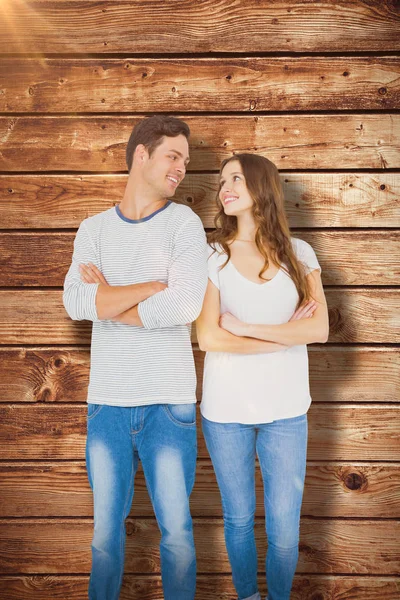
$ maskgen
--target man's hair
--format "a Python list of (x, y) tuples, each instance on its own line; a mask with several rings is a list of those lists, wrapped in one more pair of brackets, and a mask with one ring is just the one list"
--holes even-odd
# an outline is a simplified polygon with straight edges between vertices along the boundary
[(154, 151), (162, 142), (164, 136), (171, 137), (176, 137), (179, 135), (184, 135), (188, 139), (190, 135), (190, 130), (188, 125), (183, 121), (175, 117), (164, 115), (157, 115), (141, 120), (134, 128), (129, 139), (126, 151), (126, 160), (129, 172), (132, 168), (133, 156), (136, 148), (139, 144), (143, 144), (146, 148), (150, 156)]

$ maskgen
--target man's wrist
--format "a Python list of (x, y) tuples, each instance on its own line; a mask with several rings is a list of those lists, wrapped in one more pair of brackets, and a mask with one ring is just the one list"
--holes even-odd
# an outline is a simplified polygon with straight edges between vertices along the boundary
[(160, 282), (158, 281), (152, 281), (154, 282), (149, 282), (150, 288), (152, 295), (157, 293), (163, 290), (166, 286)]

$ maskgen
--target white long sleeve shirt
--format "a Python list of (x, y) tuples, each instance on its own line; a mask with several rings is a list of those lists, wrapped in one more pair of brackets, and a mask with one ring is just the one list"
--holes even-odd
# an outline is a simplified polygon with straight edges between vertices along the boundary
[[(90, 375), (88, 402), (118, 406), (134, 406), (151, 404), (195, 402), (196, 376), (188, 323), (194, 321), (200, 313), (207, 283), (207, 251), (205, 233), (200, 219), (189, 207), (169, 202), (164, 207), (144, 219), (132, 220), (124, 217), (117, 206), (83, 221), (76, 235), (72, 263), (65, 279), (63, 300), (65, 308), (73, 320), (93, 320)], [(169, 287), (138, 304), (138, 311), (144, 327), (131, 326), (111, 321), (98, 319), (95, 302), (98, 284), (87, 284), (80, 281), (79, 264), (95, 263), (110, 285), (125, 285), (155, 281), (166, 283)]]

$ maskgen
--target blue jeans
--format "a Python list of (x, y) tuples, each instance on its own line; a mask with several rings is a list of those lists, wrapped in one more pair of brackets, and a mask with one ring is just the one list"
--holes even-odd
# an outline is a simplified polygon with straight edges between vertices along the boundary
[(92, 569), (89, 586), (89, 600), (118, 600), (123, 576), (125, 543), (125, 520), (129, 513), (134, 493), (134, 479), (140, 459), (161, 535), (160, 551), (162, 580), (165, 600), (193, 600), (195, 595), (196, 575), (196, 561), (189, 501), (195, 477), (197, 447), (196, 434), (196, 404), (170, 404), (142, 406), (131, 408), (88, 404), (88, 430), (86, 450), (87, 469), (94, 500), (94, 534), (92, 542)]
[(264, 485), (264, 502), (268, 543), (266, 566), (269, 600), (289, 600), (292, 583), (298, 559), (299, 527), (306, 463), (307, 435), (307, 414), (298, 417), (279, 420), (269, 423), (254, 425), (247, 425), (235, 423), (218, 423), (202, 418), (203, 431), (209, 453), (211, 457), (221, 495), (224, 521), (225, 540), (232, 571), (233, 581), (239, 599), (260, 599), (257, 583), (257, 556), (254, 531), (254, 519), (256, 503), (255, 492), (255, 459), (257, 453)]

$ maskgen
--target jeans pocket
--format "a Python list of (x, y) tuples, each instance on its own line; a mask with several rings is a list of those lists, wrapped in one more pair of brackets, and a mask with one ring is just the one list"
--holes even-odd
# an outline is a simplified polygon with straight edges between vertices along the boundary
[(94, 418), (100, 411), (103, 407), (103, 405), (88, 403), (87, 412), (87, 419), (90, 420)]
[(185, 404), (165, 404), (164, 408), (170, 420), (177, 424), (181, 426), (196, 426), (196, 403), (187, 403)]

